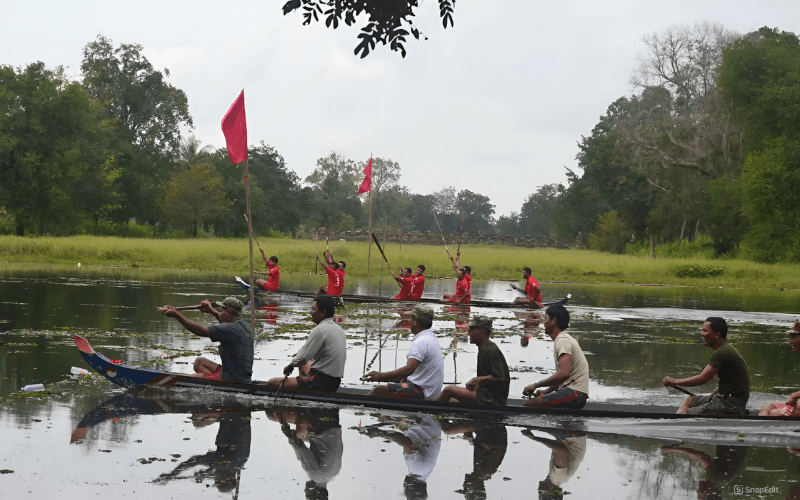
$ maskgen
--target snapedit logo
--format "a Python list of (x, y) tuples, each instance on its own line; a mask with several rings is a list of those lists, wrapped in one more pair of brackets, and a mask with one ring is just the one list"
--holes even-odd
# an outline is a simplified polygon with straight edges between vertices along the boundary
[(754, 487), (739, 485), (733, 485), (733, 492), (735, 495), (754, 494), (758, 495), (771, 494), (778, 494), (778, 486)]

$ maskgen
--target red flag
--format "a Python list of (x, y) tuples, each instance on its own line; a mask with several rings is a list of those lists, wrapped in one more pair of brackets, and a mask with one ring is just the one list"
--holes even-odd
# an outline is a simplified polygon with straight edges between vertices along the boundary
[(223, 118), (221, 124), (224, 135), (226, 140), (226, 144), (230, 160), (234, 164), (238, 164), (248, 158), (247, 142), (247, 131), (244, 98), (244, 91), (242, 91)]
[(359, 194), (371, 191), (372, 171), (372, 158), (370, 158), (368, 164), (363, 171), (365, 175), (365, 177), (360, 186), (357, 192)]

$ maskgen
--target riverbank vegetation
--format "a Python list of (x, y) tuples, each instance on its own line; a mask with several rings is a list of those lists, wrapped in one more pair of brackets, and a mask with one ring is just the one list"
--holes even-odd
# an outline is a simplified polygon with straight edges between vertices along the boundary
[[(698, 256), (649, 258), (645, 255), (620, 255), (580, 249), (533, 249), (493, 245), (462, 245), (462, 264), (472, 266), (475, 279), (521, 279), (521, 268), (529, 266), (539, 281), (562, 281), (592, 283), (647, 284), (760, 289), (800, 289), (800, 264), (764, 264), (738, 259), (715, 259)], [(86, 271), (102, 266), (134, 269), (247, 275), (249, 269), (247, 240), (228, 238), (188, 239), (150, 239), (84, 236), (59, 238), (26, 238), (0, 235), (0, 261), (6, 269), (45, 264), (74, 270), (79, 262)], [(267, 256), (277, 255), (283, 276), (307, 276), (314, 271), (317, 245), (314, 241), (285, 238), (258, 239)], [(426, 265), (428, 276), (447, 277), (456, 276), (443, 248), (431, 246), (386, 244), (384, 250), (395, 271), (398, 264), (413, 268), (420, 264)], [(367, 242), (330, 242), (334, 259), (346, 261), (348, 277), (365, 278), (367, 274)], [(377, 248), (373, 245), (371, 251), (371, 272), (373, 276), (388, 272)], [(255, 270), (265, 270), (258, 248), (254, 246)]]

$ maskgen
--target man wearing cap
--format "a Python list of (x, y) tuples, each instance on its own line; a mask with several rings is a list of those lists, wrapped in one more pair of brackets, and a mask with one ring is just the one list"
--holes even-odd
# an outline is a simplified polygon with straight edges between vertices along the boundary
[[(274, 378), (268, 381), (268, 387), (277, 388), (286, 391), (296, 391), (302, 389), (319, 390), (333, 392), (338, 390), (343, 376), (346, 358), (346, 335), (343, 329), (333, 321), (335, 306), (333, 297), (323, 294), (316, 297), (312, 303), (310, 315), (312, 320), (317, 326), (310, 332), (305, 344), (292, 359), (290, 363), (283, 369), (284, 377)], [(295, 378), (288, 378), (295, 367), (299, 367), (299, 376)]]
[(478, 346), (477, 376), (468, 381), (465, 388), (451, 385), (445, 387), (439, 397), (437, 401), (449, 401), (453, 399), (462, 403), (476, 403), (480, 405), (501, 407), (507, 404), (510, 381), (510, 373), (504, 356), (496, 344), (490, 340), (492, 328), (492, 320), (485, 316), (477, 316), (469, 323), (469, 342)]
[(363, 380), (372, 381), (399, 381), (376, 387), (369, 395), (404, 398), (425, 399), (434, 400), (441, 394), (444, 377), (444, 366), (442, 353), (438, 340), (431, 329), (434, 313), (429, 306), (418, 305), (411, 311), (410, 326), (410, 331), (415, 334), (407, 358), (407, 365), (392, 371), (384, 372), (372, 371), (363, 376)]
[(253, 332), (248, 322), (244, 321), (241, 316), (243, 305), (241, 301), (234, 297), (227, 297), (220, 303), (214, 303), (221, 311), (215, 310), (210, 301), (206, 300), (201, 301), (201, 311), (214, 315), (220, 323), (206, 327), (186, 318), (171, 305), (167, 305), (161, 308), (161, 312), (167, 316), (177, 319), (187, 330), (196, 335), (209, 338), (214, 342), (219, 342), (219, 353), (222, 365), (203, 357), (197, 357), (194, 362), (194, 376), (212, 379), (246, 383), (251, 381), (254, 352), (254, 343)]
[[(765, 405), (759, 413), (759, 416), (785, 416), (800, 417), (800, 406), (797, 404), (800, 399), (800, 390), (791, 394), (785, 402), (776, 402)], [(794, 353), (800, 353), (800, 321), (795, 321), (792, 329), (787, 332), (790, 344)]]
[(523, 394), (531, 398), (523, 404), (528, 407), (543, 407), (577, 409), (583, 408), (588, 398), (589, 374), (589, 367), (583, 352), (576, 339), (565, 331), (569, 326), (570, 315), (564, 306), (556, 304), (546, 308), (544, 325), (545, 333), (553, 340), (556, 373), (545, 379), (527, 386), (523, 389)]
[(700, 386), (718, 375), (718, 385), (712, 394), (691, 396), (686, 398), (677, 412), (681, 414), (728, 414), (747, 415), (746, 405), (749, 398), (750, 383), (746, 362), (736, 348), (727, 342), (727, 322), (722, 317), (709, 317), (703, 324), (701, 334), (702, 344), (715, 350), (708, 363), (701, 373), (684, 379), (676, 379), (668, 376), (663, 379), (663, 386)]

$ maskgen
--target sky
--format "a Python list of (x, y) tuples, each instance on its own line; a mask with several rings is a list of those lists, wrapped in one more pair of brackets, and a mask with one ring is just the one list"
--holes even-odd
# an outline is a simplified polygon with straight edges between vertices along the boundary
[(203, 145), (224, 146), (220, 120), (242, 88), (245, 92), (249, 144), (270, 144), (284, 157), (287, 167), (303, 179), (314, 170), (317, 160), (335, 151), (354, 161), (365, 161), (372, 155), (400, 163), (401, 181), (412, 193), (429, 194), (449, 186), (489, 196), (498, 216), (518, 212), (528, 196), (545, 184), (566, 182), (566, 168), (582, 174), (577, 165), (578, 142), (588, 134), (613, 101), (633, 92), (628, 80), (644, 51), (642, 37), (675, 25), (688, 26), (707, 20), (743, 34), (768, 26), (800, 34), (800, 2), (796, 0), (719, 0), (650, 2), (628, 0), (539, 2), (529, 0), (457, 1), (454, 14), (455, 27), (443, 29), (436, 0), (422, 0), (414, 23), (429, 40), (408, 40), (406, 58), (380, 45), (364, 60), (354, 55), (361, 18), (354, 27), (325, 28), (322, 22), (303, 27), (301, 13), (282, 15), (282, 2), (242, 0), (178, 2), (173, 0), (116, 2), (103, 0), (43, 1), (0, 1), (0, 65), (22, 66), (41, 60), (49, 67), (63, 66), (78, 79), (83, 47), (101, 33), (116, 44), (137, 42), (156, 69), (170, 69), (169, 83), (186, 92), (195, 129), (190, 130)]

